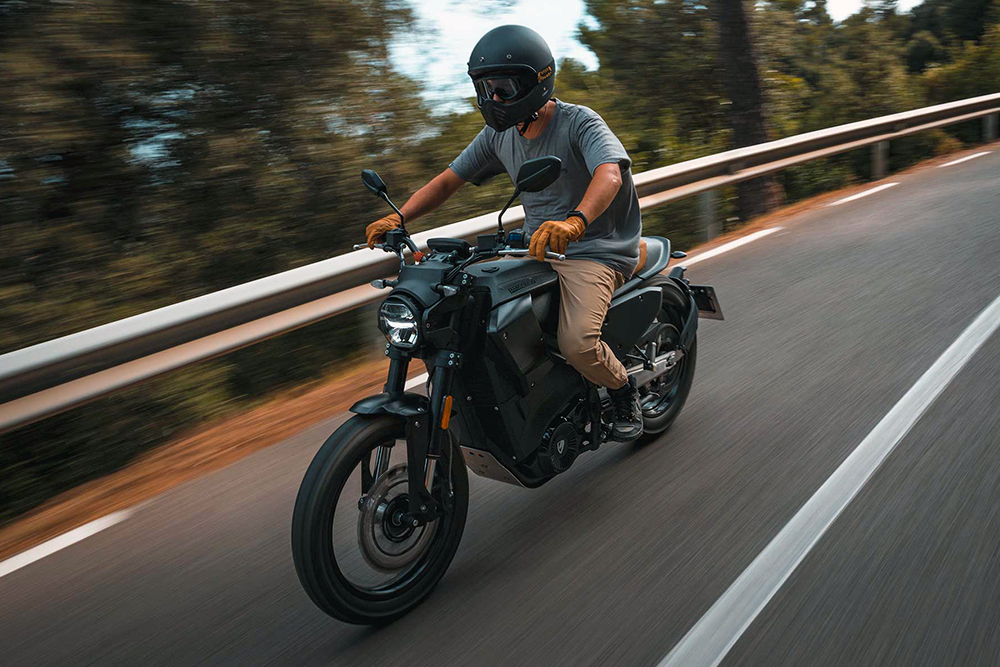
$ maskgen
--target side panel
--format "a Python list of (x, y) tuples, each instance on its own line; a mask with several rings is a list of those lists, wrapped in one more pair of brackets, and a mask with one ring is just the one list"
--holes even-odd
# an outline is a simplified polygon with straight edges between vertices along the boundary
[(530, 389), (527, 376), (531, 371), (548, 359), (540, 325), (532, 307), (533, 295), (527, 294), (500, 305), (492, 311), (487, 333), (502, 361), (502, 370), (510, 371), (511, 379), (521, 396), (526, 396)]
[(619, 360), (623, 360), (658, 314), (662, 303), (662, 289), (656, 285), (633, 290), (613, 300), (603, 326), (602, 340), (606, 342)]
[(535, 295), (526, 294), (502, 304), (489, 312), (486, 339), (480, 353), (467, 355), (454, 389), (457, 417), (463, 436), (462, 445), (491, 451), (503, 465), (523, 461), (536, 450), (546, 429), (556, 416), (565, 411), (585, 387), (575, 371), (548, 353), (533, 303)]

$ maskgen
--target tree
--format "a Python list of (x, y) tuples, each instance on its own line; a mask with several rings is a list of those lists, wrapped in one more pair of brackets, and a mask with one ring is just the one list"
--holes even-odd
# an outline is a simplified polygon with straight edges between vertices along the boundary
[[(733, 131), (733, 142), (737, 148), (754, 145), (768, 141), (763, 95), (752, 36), (744, 5), (742, 0), (715, 0), (716, 16), (719, 26), (718, 42), (725, 86), (730, 102), (729, 116)], [(745, 220), (767, 213), (781, 203), (782, 196), (781, 190), (774, 177), (768, 176), (739, 183), (738, 189), (739, 194), (738, 207), (740, 219)]]
[[(361, 237), (373, 204), (357, 178), (361, 168), (376, 165), (401, 192), (429, 175), (417, 156), (429, 118), (410, 82), (394, 72), (388, 58), (388, 41), (409, 27), (409, 12), (402, 0), (284, 0), (280, 3), (118, 0), (41, 1), (0, 4), (0, 81), (0, 230), (6, 246), (0, 256), (0, 352), (10, 351), (338, 254)], [(358, 336), (355, 315), (349, 315), (192, 368), (0, 437), (0, 522), (71, 485), (116, 468), (141, 451), (196, 422), (242, 406), (279, 387), (298, 384), (354, 357)]]

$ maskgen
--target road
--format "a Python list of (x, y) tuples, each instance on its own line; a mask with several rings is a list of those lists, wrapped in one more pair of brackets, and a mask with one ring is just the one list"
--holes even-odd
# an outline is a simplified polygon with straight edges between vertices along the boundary
[[(668, 435), (647, 447), (606, 446), (539, 490), (528, 491), (473, 477), (469, 523), (457, 558), (432, 597), (415, 613), (380, 631), (341, 624), (320, 613), (301, 591), (290, 560), (289, 527), (294, 495), (310, 457), (344, 417), (317, 424), (293, 438), (155, 498), (117, 525), (0, 578), (0, 662), (5, 665), (435, 665), (658, 665), (942, 354), (1000, 294), (1000, 150), (990, 154), (946, 168), (929, 168), (886, 180), (899, 185), (852, 201), (803, 213), (775, 233), (691, 267), (689, 278), (716, 286), (727, 320), (701, 323), (696, 381), (685, 410)], [(992, 333), (935, 400), (725, 654), (722, 665), (1000, 665), (1000, 333)]]

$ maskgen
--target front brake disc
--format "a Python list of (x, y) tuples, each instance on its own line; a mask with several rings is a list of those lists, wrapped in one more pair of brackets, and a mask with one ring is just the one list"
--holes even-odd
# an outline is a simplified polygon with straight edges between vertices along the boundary
[(407, 467), (402, 464), (392, 467), (379, 477), (364, 500), (358, 519), (358, 540), (360, 549), (365, 560), (373, 569), (388, 573), (397, 571), (409, 565), (425, 552), (438, 528), (438, 520), (418, 526), (407, 525), (403, 517), (409, 506)]

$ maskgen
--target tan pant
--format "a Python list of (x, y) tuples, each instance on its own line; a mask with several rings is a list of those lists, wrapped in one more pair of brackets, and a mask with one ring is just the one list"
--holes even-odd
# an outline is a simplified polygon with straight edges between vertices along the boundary
[(622, 363), (616, 358), (608, 345), (601, 340), (601, 330), (614, 290), (623, 285), (625, 281), (624, 276), (610, 268), (595, 261), (581, 259), (574, 260), (549, 262), (559, 277), (561, 293), (558, 328), (558, 345), (569, 364), (590, 381), (600, 386), (616, 389), (627, 383), (627, 373)]

